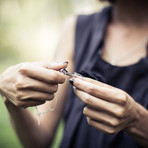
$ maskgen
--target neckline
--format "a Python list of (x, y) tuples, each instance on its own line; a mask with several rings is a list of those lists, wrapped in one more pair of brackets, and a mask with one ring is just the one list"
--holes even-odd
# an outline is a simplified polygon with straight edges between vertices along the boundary
[(136, 68), (139, 64), (140, 66), (142, 62), (143, 63), (147, 58), (147, 56), (138, 60), (136, 63), (131, 64), (127, 65), (122, 65), (124, 66), (120, 65), (122, 66), (118, 65), (113, 65), (107, 61), (102, 58), (100, 54), (99, 53), (99, 58), (103, 64), (104, 64), (110, 67), (115, 68), (121, 69), (121, 68), (125, 69), (123, 68), (131, 68), (136, 66)]
[(106, 16), (106, 21), (105, 21), (106, 23), (102, 29), (102, 37), (100, 41), (100, 45), (99, 43), (100, 46), (97, 46), (100, 48), (97, 53), (98, 53), (100, 60), (105, 64), (111, 67), (116, 68), (125, 68), (134, 67), (140, 64), (144, 61), (148, 59), (148, 45), (147, 43), (146, 50), (146, 56), (140, 59), (136, 62), (132, 64), (120, 66), (121, 65), (113, 65), (109, 62), (102, 58), (101, 54), (103, 49), (104, 43), (104, 38), (106, 30), (108, 26), (110, 20), (112, 16), (113, 7), (111, 6), (109, 6), (109, 8), (107, 12), (109, 13), (106, 13), (107, 17)]
[(107, 65), (114, 68), (124, 68), (133, 67), (138, 65), (142, 63), (143, 61), (148, 60), (148, 45), (147, 43), (146, 52), (146, 56), (140, 59), (136, 62), (132, 64), (126, 65), (121, 66), (123, 65), (119, 66), (121, 65), (114, 65), (102, 58), (101, 53), (102, 55), (103, 45), (105, 43), (101, 42), (104, 43), (98, 48), (100, 48), (97, 53), (99, 57), (99, 58), (102, 62), (103, 63), (106, 65)]

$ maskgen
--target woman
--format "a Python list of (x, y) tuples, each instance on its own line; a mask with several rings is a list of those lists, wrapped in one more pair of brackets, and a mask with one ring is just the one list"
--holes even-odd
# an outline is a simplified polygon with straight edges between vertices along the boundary
[[(0, 90), (9, 113), (11, 120), (13, 126), (24, 147), (49, 147), (53, 138), (57, 126), (64, 112), (65, 127), (63, 139), (61, 145), (64, 148), (77, 148), (86, 147), (94, 148), (98, 147), (103, 148), (131, 148), (148, 147), (148, 94), (147, 90), (148, 86), (148, 57), (147, 53), (148, 31), (148, 0), (111, 0), (112, 7), (105, 8), (102, 12), (89, 15), (82, 15), (78, 17), (69, 18), (64, 25), (62, 36), (58, 48), (57, 56), (56, 60), (68, 60), (69, 64), (67, 62), (61, 63), (25, 63), (14, 66), (5, 71), (1, 76), (0, 83)], [(39, 110), (44, 112), (49, 106), (48, 101), (53, 99), (54, 97), (58, 98), (58, 105), (54, 111), (40, 117), (41, 119), (41, 126), (36, 125), (36, 120), (27, 109), (22, 109), (30, 106), (34, 106), (45, 103)], [(66, 67), (70, 71), (80, 72), (85, 77), (76, 76), (70, 79), (70, 83), (75, 86), (73, 91), (71, 89), (67, 95), (67, 90), (69, 86), (66, 76), (58, 71)], [(64, 84), (58, 88), (59, 83), (64, 83)], [(53, 96), (57, 90), (56, 96)], [(65, 105), (67, 100), (67, 105)]]

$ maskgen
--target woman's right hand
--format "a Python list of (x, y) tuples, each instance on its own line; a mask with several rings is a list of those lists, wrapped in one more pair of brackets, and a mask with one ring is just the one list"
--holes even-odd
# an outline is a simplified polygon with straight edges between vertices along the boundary
[(60, 63), (52, 63), (44, 62), (32, 63), (26, 62), (28, 63), (22, 63), (15, 66), (13, 66), (9, 68), (4, 72), (0, 75), (0, 92), (6, 99), (6, 100), (19, 107), (27, 108), (27, 107), (39, 105), (51, 100), (54, 98), (54, 93), (56, 93), (58, 89), (58, 84), (61, 84), (65, 82), (65, 75), (59, 72), (60, 69), (65, 68), (68, 66), (68, 62)]

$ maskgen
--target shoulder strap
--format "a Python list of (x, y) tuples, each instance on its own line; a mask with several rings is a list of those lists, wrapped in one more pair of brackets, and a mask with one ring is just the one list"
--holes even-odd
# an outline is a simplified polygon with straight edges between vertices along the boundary
[[(110, 14), (111, 7), (106, 7), (108, 8), (104, 8), (101, 12), (88, 15), (82, 15), (78, 16), (76, 27), (75, 44), (75, 54), (74, 58), (75, 62), (75, 70), (78, 71), (80, 70), (82, 66), (84, 67), (84, 65), (82, 65), (82, 63), (86, 64), (87, 67), (88, 66), (88, 62), (86, 60), (90, 61), (90, 57), (91, 59), (93, 55), (94, 56), (95, 51), (102, 40), (109, 19), (109, 15), (107, 14)], [(85, 63), (84, 61), (85, 59)]]

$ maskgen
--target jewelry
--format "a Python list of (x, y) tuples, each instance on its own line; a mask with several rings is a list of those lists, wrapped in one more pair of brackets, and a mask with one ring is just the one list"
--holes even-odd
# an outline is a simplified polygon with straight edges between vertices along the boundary
[(71, 73), (69, 72), (65, 69), (62, 69), (58, 72), (64, 73), (62, 74), (67, 75), (71, 77), (72, 78), (73, 77), (75, 73)]
[(62, 69), (58, 72), (61, 72), (65, 75), (70, 76), (72, 78), (76, 76), (77, 74), (77, 76), (81, 76), (82, 78), (82, 75), (76, 72), (72, 73), (66, 70), (67, 69)]
[(113, 59), (110, 55), (109, 50), (106, 49), (106, 52), (109, 59), (112, 65), (117, 65), (118, 61), (121, 61), (130, 56), (134, 53), (142, 48), (148, 40), (148, 36), (144, 37), (144, 38), (135, 48), (124, 55), (119, 57), (115, 59)]
[[(50, 103), (50, 106), (49, 107), (46, 111), (40, 112), (37, 107), (38, 106), (35, 106), (37, 119), (38, 121), (38, 126), (40, 126), (40, 117), (42, 114), (46, 114), (50, 111), (54, 111), (56, 107), (58, 101), (56, 96), (55, 100), (55, 103), (53, 108), (51, 107), (53, 102), (53, 99)], [(71, 77), (72, 78), (76, 75), (81, 76), (81, 75), (75, 72), (73, 73), (69, 72), (65, 69), (61, 69), (59, 72), (63, 73), (63, 74)]]
[(38, 121), (38, 126), (40, 126), (40, 117), (42, 114), (46, 114), (50, 111), (54, 111), (56, 107), (57, 103), (57, 98), (55, 98), (55, 104), (53, 108), (51, 107), (52, 105), (53, 100), (50, 102), (50, 106), (49, 107), (46, 111), (40, 112), (37, 107), (38, 106), (35, 106), (37, 119)]

